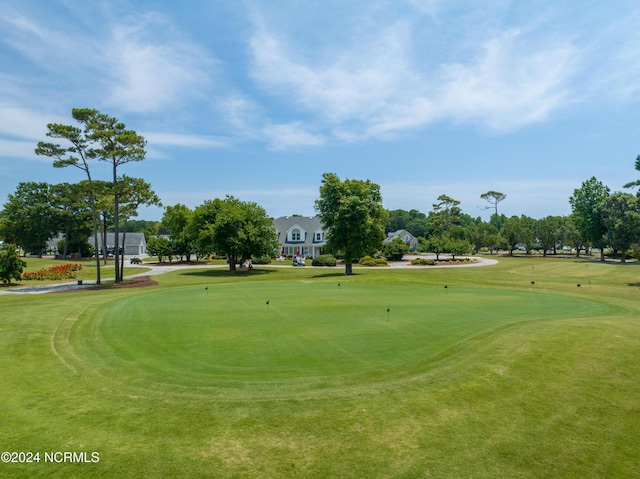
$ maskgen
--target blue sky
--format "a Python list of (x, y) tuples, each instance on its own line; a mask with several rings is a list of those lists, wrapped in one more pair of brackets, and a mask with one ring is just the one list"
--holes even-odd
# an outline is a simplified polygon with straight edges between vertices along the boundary
[[(121, 168), (124, 174), (145, 178), (166, 205), (181, 203), (193, 208), (206, 200), (231, 194), (243, 200), (257, 202), (272, 216), (295, 214), (311, 215), (323, 172), (335, 172), (342, 178), (369, 179), (380, 184), (385, 208), (429, 211), (442, 193), (461, 201), (463, 212), (489, 219), (481, 194), (493, 189), (508, 195), (498, 208), (501, 214), (540, 217), (570, 213), (569, 195), (592, 175), (616, 191), (640, 176), (633, 166), (640, 149), (640, 6), (637, 1), (496, 1), (416, 0), (230, 1), (214, 0), (162, 1), (0, 0), (0, 200), (3, 205), (20, 181), (76, 182), (85, 178), (79, 169), (53, 169), (50, 159), (33, 154), (37, 141), (45, 140), (47, 122), (72, 124), (71, 108), (90, 107), (116, 117), (147, 138), (147, 160)], [(141, 219), (161, 219), (161, 208), (141, 209)], [(108, 180), (108, 172), (98, 163), (93, 175)]]

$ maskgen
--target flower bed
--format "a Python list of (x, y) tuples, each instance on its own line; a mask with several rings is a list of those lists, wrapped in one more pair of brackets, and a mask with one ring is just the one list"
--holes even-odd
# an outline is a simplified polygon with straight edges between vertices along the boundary
[(22, 280), (54, 280), (71, 279), (76, 277), (76, 271), (82, 270), (82, 264), (78, 263), (69, 263), (71, 264), (58, 265), (47, 268), (43, 268), (37, 271), (22, 273)]
[(450, 259), (438, 260), (422, 258), (417, 258), (411, 261), (411, 265), (445, 265), (466, 264), (475, 262), (477, 260), (474, 258), (470, 258), (466, 257), (459, 259)]

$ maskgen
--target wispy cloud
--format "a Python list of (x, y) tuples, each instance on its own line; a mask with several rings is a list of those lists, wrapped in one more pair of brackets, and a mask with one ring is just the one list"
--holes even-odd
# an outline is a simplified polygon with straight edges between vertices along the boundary
[(304, 146), (313, 146), (323, 144), (324, 140), (322, 136), (313, 133), (309, 131), (302, 125), (297, 123), (271, 125), (264, 127), (263, 131), (269, 142), (271, 148), (275, 150), (282, 150)]
[(578, 52), (568, 43), (539, 44), (540, 40), (528, 38), (526, 33), (519, 30), (509, 30), (485, 42), (475, 59), (467, 64), (459, 63), (445, 64), (440, 67), (438, 86), (441, 93), (437, 100), (441, 117), (463, 122), (476, 121), (494, 130), (509, 130), (543, 120), (552, 112), (571, 101), (568, 82), (576, 72), (571, 60)]
[(337, 135), (345, 138), (382, 137), (395, 132), (418, 128), (436, 121), (475, 122), (495, 130), (510, 130), (541, 120), (570, 101), (566, 83), (575, 72), (570, 60), (576, 52), (569, 42), (541, 42), (540, 37), (520, 30), (499, 32), (486, 40), (466, 62), (445, 62), (426, 70), (420, 62), (421, 50), (429, 51), (427, 44), (418, 49), (412, 42), (412, 24), (404, 22), (386, 26), (379, 24), (379, 34), (374, 41), (362, 42), (347, 46), (341, 55), (326, 63), (314, 62), (309, 53), (295, 47), (292, 41), (268, 28), (265, 21), (261, 20), (250, 43), (254, 57), (253, 77), (266, 89), (291, 98), (299, 108), (315, 114), (329, 125), (339, 126)]
[(270, 150), (281, 150), (309, 146), (316, 146), (324, 143), (325, 139), (322, 135), (311, 131), (309, 126), (305, 126), (301, 122), (281, 123), (273, 123), (269, 118), (264, 109), (246, 96), (233, 94), (224, 100), (220, 101), (218, 106), (222, 110), (224, 118), (232, 127), (236, 135), (255, 140), (266, 142)]
[[(113, 25), (105, 53), (110, 64), (107, 69), (111, 85), (110, 90), (109, 102), (125, 111), (144, 112), (155, 112), (168, 107), (175, 107), (188, 98), (196, 97), (209, 86), (212, 80), (208, 72), (213, 66), (215, 62), (211, 56), (195, 44), (184, 39), (175, 31), (165, 17), (150, 13), (121, 24)], [(159, 30), (165, 34), (158, 36)]]
[[(430, 116), (428, 109), (430, 102), (423, 99), (418, 109), (413, 108), (426, 85), (411, 68), (407, 56), (409, 40), (405, 25), (399, 24), (384, 28), (373, 43), (363, 41), (350, 49), (344, 49), (339, 56), (321, 64), (314, 64), (305, 57), (305, 52), (296, 50), (291, 43), (262, 25), (258, 29), (250, 42), (255, 61), (252, 75), (265, 90), (272, 90), (293, 99), (296, 105), (309, 112), (316, 114), (321, 120), (334, 125), (359, 125), (360, 133), (369, 128), (378, 132), (387, 132), (398, 126), (412, 125), (421, 122), (407, 117), (415, 115), (423, 119)], [(401, 111), (405, 112), (406, 116), (398, 121), (389, 118)]]
[(13, 106), (4, 103), (0, 99), (0, 136), (11, 137), (15, 139), (27, 139), (35, 141), (46, 140), (47, 124), (58, 122), (60, 118), (50, 116), (28, 108)]
[[(9, 158), (15, 158), (28, 159), (32, 160), (38, 158), (44, 159), (44, 157), (37, 157), (34, 152), (36, 144), (33, 142), (0, 139), (0, 157)], [(51, 162), (51, 158), (46, 158), (46, 162)]]
[(147, 141), (149, 145), (158, 146), (175, 146), (191, 148), (218, 148), (224, 146), (227, 142), (222, 138), (197, 135), (180, 134), (172, 133), (150, 132), (142, 132), (141, 134)]
[(93, 106), (129, 113), (156, 113), (161, 110), (181, 108), (186, 102), (203, 101), (212, 85), (216, 62), (212, 55), (173, 26), (166, 16), (150, 11), (139, 13), (131, 11), (129, 15), (112, 17), (106, 15), (78, 20), (73, 26), (47, 20), (36, 12), (22, 12), (18, 6), (9, 8), (0, 13), (0, 25), (3, 29), (3, 41), (19, 55), (22, 62), (29, 62), (28, 71), (41, 73), (42, 84), (37, 90), (49, 94), (40, 98), (33, 95), (33, 90), (22, 90), (16, 85), (20, 79), (4, 77), (13, 86), (13, 94), (20, 94), (22, 102), (40, 106), (55, 103), (51, 98), (57, 98), (58, 104), (71, 98), (80, 103), (91, 101)]

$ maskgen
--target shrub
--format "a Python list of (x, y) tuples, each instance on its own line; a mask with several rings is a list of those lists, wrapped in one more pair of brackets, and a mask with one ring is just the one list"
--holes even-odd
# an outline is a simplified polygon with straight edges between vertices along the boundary
[(331, 255), (325, 254), (327, 255), (320, 255), (313, 259), (312, 264), (312, 266), (336, 266), (337, 260), (336, 262), (336, 258)]
[(377, 266), (376, 262), (373, 260), (366, 260), (368, 261), (360, 262), (359, 263), (360, 265), (365, 266), (370, 266), (374, 267)]
[(252, 264), (262, 265), (271, 263), (271, 258), (266, 256), (261, 256), (263, 257), (252, 258), (251, 260)]
[(412, 266), (413, 265), (435, 265), (435, 261), (432, 259), (421, 258), (417, 258), (411, 261)]
[(377, 266), (387, 266), (388, 264), (386, 260), (382, 258), (376, 258), (374, 261)]
[(361, 258), (360, 259), (358, 263), (361, 265), (363, 265), (367, 262), (374, 261), (372, 257), (368, 255)]
[(10, 284), (12, 279), (19, 280), (21, 279), (23, 269), (26, 265), (26, 262), (20, 259), (18, 251), (15, 245), (6, 243), (1, 245), (0, 246), (0, 280), (5, 284)]

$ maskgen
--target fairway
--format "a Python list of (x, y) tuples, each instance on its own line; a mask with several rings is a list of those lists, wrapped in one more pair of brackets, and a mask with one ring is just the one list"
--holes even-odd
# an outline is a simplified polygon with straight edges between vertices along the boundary
[(187, 387), (191, 394), (197, 386), (209, 390), (241, 383), (240, 391), (252, 384), (254, 397), (261, 382), (267, 386), (266, 394), (273, 395), (275, 381), (295, 387), (295, 394), (305, 394), (315, 389), (343, 388), (346, 383), (369, 384), (418, 373), (429, 366), (431, 361), (457, 344), (479, 334), (522, 321), (556, 319), (605, 313), (609, 307), (586, 299), (521, 291), (416, 285), (391, 285), (302, 281), (291, 283), (264, 283), (179, 287), (135, 295), (82, 315), (64, 335), (56, 334), (55, 342), (70, 341), (57, 349), (71, 352), (64, 361), (105, 377), (120, 377), (123, 384), (144, 380), (152, 388), (159, 384)]
[(335, 269), (257, 267), (249, 273), (231, 274), (220, 268), (192, 268), (156, 275), (157, 286), (30, 295), (0, 294), (0, 402), (0, 437), (4, 451), (98, 453), (99, 463), (0, 463), (0, 477), (29, 478), (175, 477), (180, 478), (419, 478), (629, 478), (640, 469), (640, 411), (640, 288), (640, 268), (572, 259), (501, 257), (498, 265), (467, 268), (362, 268), (348, 278)]

